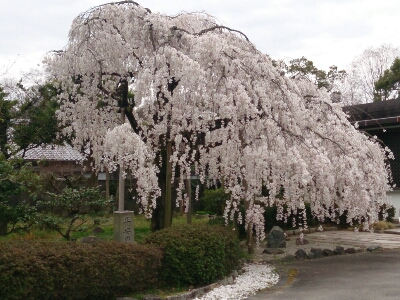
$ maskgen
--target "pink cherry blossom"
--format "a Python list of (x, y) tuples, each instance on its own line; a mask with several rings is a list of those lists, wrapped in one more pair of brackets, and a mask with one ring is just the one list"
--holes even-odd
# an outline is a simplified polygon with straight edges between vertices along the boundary
[[(172, 142), (172, 154), (170, 159), (179, 179), (177, 205), (184, 195), (184, 179), (189, 178), (192, 168), (202, 181), (210, 184), (221, 183), (231, 199), (226, 203), (225, 218), (242, 221), (239, 206), (246, 200), (248, 209), (244, 220), (254, 228), (259, 238), (263, 238), (263, 207), (278, 205), (278, 218), (287, 220), (288, 214), (300, 212), (306, 203), (310, 203), (314, 215), (321, 219), (334, 218), (347, 210), (348, 221), (361, 220), (368, 225), (376, 220), (379, 207), (389, 201), (385, 193), (391, 189), (389, 166), (387, 160), (390, 150), (382, 148), (377, 141), (359, 132), (348, 121), (339, 104), (332, 103), (328, 94), (307, 80), (287, 78), (276, 69), (268, 56), (259, 52), (243, 33), (221, 25), (212, 17), (204, 13), (182, 13), (173, 17), (151, 12), (130, 0), (95, 7), (79, 15), (73, 22), (69, 35), (69, 42), (62, 51), (51, 53), (45, 58), (49, 73), (61, 86), (59, 118), (65, 126), (65, 134), (73, 134), (73, 143), (77, 149), (85, 149), (94, 159), (94, 168), (122, 166), (138, 180), (139, 200), (148, 216), (160, 194), (160, 188), (157, 180), (160, 164), (156, 159), (167, 142)], [(135, 100), (125, 109), (131, 118), (122, 125), (118, 113), (118, 88), (123, 80), (127, 80)], [(262, 185), (268, 189), (268, 196), (261, 196)]]

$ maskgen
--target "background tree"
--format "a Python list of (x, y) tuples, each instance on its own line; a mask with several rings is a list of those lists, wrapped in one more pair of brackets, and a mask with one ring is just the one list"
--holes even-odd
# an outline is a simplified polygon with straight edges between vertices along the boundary
[(385, 44), (375, 48), (371, 47), (364, 50), (362, 54), (354, 59), (347, 73), (348, 73), (346, 87), (343, 93), (345, 102), (354, 104), (367, 103), (376, 100), (381, 100), (381, 98), (375, 98), (377, 91), (374, 84), (383, 76), (385, 70), (389, 69), (396, 57), (400, 56), (400, 50), (393, 46)]
[(41, 184), (39, 176), (33, 173), (29, 166), (25, 165), (21, 159), (7, 159), (0, 153), (0, 235), (5, 235), (22, 228), (27, 228), (33, 224), (36, 211), (35, 207), (32, 206), (22, 200), (17, 203), (11, 203), (10, 201), (12, 196), (20, 196), (23, 192), (31, 196), (37, 193)]
[[(86, 222), (85, 216), (103, 212), (110, 209), (113, 203), (112, 199), (106, 199), (102, 194), (98, 187), (81, 187), (77, 188), (64, 188), (61, 193), (48, 193), (48, 197), (38, 202), (37, 206), (47, 213), (40, 217), (40, 224), (46, 228), (57, 231), (61, 236), (67, 240), (71, 240), (71, 233), (75, 231)], [(54, 214), (56, 209), (61, 211), (61, 215)], [(64, 224), (66, 220), (68, 224)]]
[[(0, 145), (1, 151), (5, 157), (9, 157), (13, 151), (22, 151), (23, 155), (25, 151), (43, 144), (62, 144), (68, 141), (64, 138), (60, 138), (59, 135), (61, 128), (55, 114), (59, 107), (56, 96), (58, 92), (56, 86), (50, 83), (38, 83), (29, 87), (25, 87), (21, 81), (17, 82), (12, 82), (8, 81), (4, 90), (2, 87), (0, 94)], [(10, 151), (11, 145), (14, 150)]]
[(332, 102), (341, 102), (341, 93), (340, 88), (343, 82), (347, 75), (346, 70), (338, 70), (338, 67), (334, 65), (330, 66), (328, 72), (321, 70), (314, 66), (314, 63), (304, 57), (299, 58), (290, 60), (288, 64), (283, 61), (274, 61), (274, 65), (282, 70), (282, 72), (293, 79), (298, 78), (306, 79), (313, 83), (319, 88), (325, 88), (328, 93), (330, 94)]
[(375, 84), (375, 88), (377, 92), (375, 99), (378, 101), (380, 100), (399, 99), (400, 79), (400, 59), (396, 58), (393, 63), (390, 69), (384, 71), (384, 73), (378, 80)]
[[(79, 15), (73, 22), (69, 36), (69, 42), (63, 51), (53, 52), (47, 59), (46, 63), (53, 80), (60, 82), (63, 92), (58, 96), (62, 103), (58, 117), (66, 127), (64, 133), (76, 133), (73, 142), (76, 147), (85, 149), (94, 157), (94, 167), (100, 169), (111, 163), (110, 157), (138, 180), (140, 176), (157, 176), (157, 180), (151, 180), (136, 187), (144, 212), (165, 205), (164, 225), (168, 227), (172, 178), (179, 177), (176, 202), (186, 199), (184, 181), (189, 178), (192, 165), (203, 183), (207, 177), (214, 181), (221, 180), (221, 184), (230, 196), (224, 211), (224, 218), (244, 221), (249, 232), (255, 231), (259, 238), (264, 238), (263, 206), (278, 205), (278, 218), (288, 218), (283, 212), (284, 205), (290, 208), (289, 214), (304, 208), (304, 203), (309, 201), (313, 213), (320, 218), (333, 217), (347, 210), (348, 220), (363, 220), (367, 226), (376, 220), (379, 206), (387, 202), (388, 178), (388, 167), (385, 163), (386, 153), (375, 141), (358, 132), (348, 121), (340, 106), (332, 103), (326, 91), (301, 78), (289, 79), (276, 69), (267, 55), (260, 53), (242, 32), (218, 24), (210, 15), (185, 13), (172, 17), (154, 13), (132, 1), (123, 1), (95, 7)], [(244, 202), (247, 214), (242, 217), (238, 209)], [(129, 88), (135, 93), (134, 101), (127, 99)], [(116, 109), (126, 117), (130, 127), (124, 124)], [(268, 196), (262, 197), (262, 186), (269, 191)], [(130, 141), (134, 141), (128, 152), (123, 152)], [(120, 143), (112, 143), (115, 136)], [(115, 147), (105, 148), (111, 142)]]
[(10, 157), (10, 153), (8, 143), (8, 134), (10, 125), (14, 115), (14, 107), (17, 102), (15, 101), (11, 101), (6, 99), (7, 95), (4, 90), (0, 85), (0, 148), (2, 155), (6, 158)]
[[(25, 151), (33, 147), (36, 147), (42, 144), (62, 144), (67, 140), (59, 139), (58, 134), (61, 130), (59, 123), (54, 113), (59, 109), (59, 105), (57, 102), (57, 87), (49, 82), (44, 84), (35, 86), (30, 88), (24, 101), (20, 103), (18, 115), (19, 121), (13, 125), (12, 141), (22, 150)], [(25, 90), (27, 89), (20, 84), (21, 89)]]

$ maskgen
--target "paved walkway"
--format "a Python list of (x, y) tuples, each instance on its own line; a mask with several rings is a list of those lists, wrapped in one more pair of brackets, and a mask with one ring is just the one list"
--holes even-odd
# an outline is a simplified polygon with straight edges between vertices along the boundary
[(303, 261), (297, 261), (284, 266), (280, 271), (280, 282), (269, 290), (262, 292), (248, 298), (250, 300), (368, 300), (396, 300), (400, 299), (400, 258), (400, 249), (377, 252), (365, 252), (356, 254), (326, 257), (325, 258)]
[(387, 230), (383, 233), (356, 232), (343, 230), (344, 231), (328, 231), (312, 233), (306, 235), (306, 239), (313, 241), (322, 242), (326, 242), (330, 243), (335, 242), (339, 244), (357, 246), (361, 247), (380, 246), (384, 249), (396, 249), (400, 248), (400, 227), (395, 229)]
[(313, 260), (297, 261), (288, 264), (278, 265), (280, 277), (279, 283), (270, 289), (246, 299), (253, 300), (278, 300), (282, 299), (315, 300), (340, 300), (344, 299), (361, 300), (371, 299), (390, 300), (400, 299), (400, 227), (395, 229), (387, 230), (383, 233), (356, 232), (350, 231), (328, 231), (306, 234), (305, 238), (311, 242), (334, 243), (362, 247), (380, 246), (385, 250), (381, 252), (365, 252), (356, 254), (327, 257)]

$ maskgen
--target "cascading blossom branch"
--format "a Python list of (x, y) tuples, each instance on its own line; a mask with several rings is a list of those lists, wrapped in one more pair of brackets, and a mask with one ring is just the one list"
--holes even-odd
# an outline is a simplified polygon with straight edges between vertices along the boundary
[[(311, 204), (312, 211), (319, 219), (334, 218), (346, 211), (349, 222), (359, 219), (368, 225), (377, 220), (379, 208), (384, 204), (389, 204), (386, 192), (390, 190), (390, 174), (387, 160), (389, 153), (374, 140), (359, 132), (349, 123), (339, 104), (332, 103), (328, 94), (307, 80), (293, 80), (280, 73), (273, 65), (269, 57), (259, 52), (243, 33), (219, 24), (214, 18), (206, 14), (182, 13), (173, 17), (151, 12), (132, 1), (121, 1), (95, 7), (80, 15), (74, 20), (69, 35), (69, 42), (65, 49), (51, 54), (46, 60), (49, 72), (65, 92), (60, 95), (61, 107), (58, 115), (67, 133), (73, 132), (76, 147), (89, 149), (97, 168), (101, 167), (106, 156), (110, 165), (123, 163), (140, 181), (141, 200), (145, 203), (145, 193), (152, 195), (151, 208), (157, 202), (155, 212), (171, 190), (166, 187), (177, 178), (177, 199), (187, 200), (184, 183), (194, 171), (203, 183), (220, 183), (231, 196), (226, 205), (225, 214), (226, 219), (246, 220), (248, 229), (254, 228), (262, 239), (262, 207), (277, 205), (280, 219), (301, 211), (307, 202)], [(128, 121), (122, 127), (115, 107), (123, 108)], [(135, 96), (134, 101), (127, 99), (128, 87)], [(243, 203), (247, 216), (238, 216)], [(157, 168), (167, 171), (157, 173)]]
[(126, 178), (128, 172), (133, 176), (136, 181), (136, 191), (138, 195), (137, 203), (141, 205), (140, 211), (149, 219), (152, 211), (156, 206), (156, 199), (162, 194), (158, 185), (158, 181), (157, 174), (159, 170), (154, 164), (154, 155), (143, 142), (138, 135), (133, 132), (131, 127), (127, 122), (121, 125), (107, 131), (104, 144), (104, 163), (108, 168), (109, 171), (116, 171), (119, 166), (125, 170), (122, 177)]

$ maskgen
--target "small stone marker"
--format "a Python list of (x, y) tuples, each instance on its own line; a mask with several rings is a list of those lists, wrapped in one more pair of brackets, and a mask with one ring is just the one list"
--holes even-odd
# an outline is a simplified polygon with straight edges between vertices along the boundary
[(127, 243), (134, 243), (134, 212), (132, 211), (115, 211), (114, 214), (114, 233), (113, 231), (114, 239), (115, 241)]
[(267, 247), (270, 248), (286, 248), (286, 238), (283, 230), (278, 226), (274, 226), (268, 235), (267, 242)]
[(268, 249), (264, 249), (263, 254), (272, 255), (273, 253), (269, 250)]
[(309, 244), (309, 241), (303, 238), (301, 239), (302, 238), (297, 238), (296, 241), (296, 245), (304, 245)]
[(317, 248), (313, 248), (309, 251), (314, 254), (314, 258), (321, 258), (323, 257), (323, 253), (321, 249)]
[(328, 249), (325, 249), (322, 251), (324, 257), (325, 256), (333, 256), (334, 255), (332, 250)]
[(333, 254), (336, 255), (344, 255), (345, 253), (345, 252), (344, 248), (340, 246), (335, 246), (337, 247), (333, 250)]
[(82, 243), (90, 243), (95, 242), (99, 240), (96, 236), (85, 236), (87, 237), (83, 237), (81, 240)]
[(366, 250), (366, 251), (371, 252), (381, 251), (383, 250), (381, 246), (369, 246), (371, 247), (367, 247)]
[(104, 232), (104, 231), (103, 229), (99, 227), (95, 227), (91, 232), (91, 234), (96, 234), (94, 235), (99, 234), (100, 234)]
[(308, 257), (306, 252), (302, 249), (298, 249), (295, 253), (295, 257), (297, 260), (301, 260), (299, 259), (303, 260), (307, 258)]
[(345, 253), (350, 254), (355, 254), (356, 252), (355, 248), (347, 248), (345, 251)]

